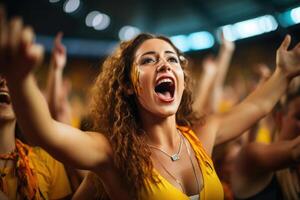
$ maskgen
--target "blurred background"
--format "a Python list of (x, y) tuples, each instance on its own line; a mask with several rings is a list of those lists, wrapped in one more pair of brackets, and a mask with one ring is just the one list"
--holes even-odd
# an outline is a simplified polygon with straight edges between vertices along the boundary
[(296, 0), (205, 0), (129, 0), (125, 1), (109, 0), (8, 0), (0, 2), (6, 6), (8, 16), (18, 15), (23, 17), (25, 24), (29, 24), (35, 29), (37, 36), (37, 41), (45, 45), (47, 55), (44, 66), (37, 70), (38, 79), (42, 88), (45, 84), (48, 63), (55, 35), (60, 31), (64, 32), (63, 43), (67, 47), (68, 60), (64, 75), (72, 81), (72, 88), (71, 101), (79, 109), (84, 109), (86, 92), (99, 70), (104, 59), (113, 49), (120, 40), (127, 40), (142, 32), (147, 32), (169, 36), (172, 40), (187, 56), (190, 60), (192, 70), (196, 80), (201, 76), (203, 59), (210, 55), (214, 56), (218, 53), (220, 45), (220, 34), (223, 30), (225, 38), (235, 43), (235, 50), (231, 62), (226, 82), (233, 81), (239, 77), (245, 77), (250, 81), (254, 76), (255, 68), (260, 62), (274, 69), (276, 50), (285, 35), (292, 34), (293, 44), (300, 40), (300, 1)]

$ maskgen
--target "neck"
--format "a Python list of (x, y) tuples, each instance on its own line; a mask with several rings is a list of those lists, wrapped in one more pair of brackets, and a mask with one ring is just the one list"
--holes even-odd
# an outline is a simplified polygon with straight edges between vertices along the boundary
[(11, 120), (9, 121), (0, 121), (0, 154), (3, 154), (11, 152), (15, 149), (15, 130), (16, 122), (15, 120)]
[(170, 116), (165, 118), (160, 118), (156, 116), (154, 116), (150, 114), (144, 114), (143, 112), (142, 119), (142, 125), (143, 129), (147, 135), (146, 139), (148, 144), (172, 149), (176, 149), (178, 148), (178, 144), (180, 140), (176, 126), (176, 120), (175, 115)]

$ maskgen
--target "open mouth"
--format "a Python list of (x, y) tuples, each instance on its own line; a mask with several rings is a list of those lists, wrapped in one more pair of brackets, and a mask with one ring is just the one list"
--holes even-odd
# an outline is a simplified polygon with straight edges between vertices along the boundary
[(0, 104), (10, 104), (11, 102), (11, 100), (9, 94), (6, 92), (0, 92)]
[(159, 98), (164, 101), (171, 101), (173, 99), (175, 90), (175, 86), (174, 81), (170, 78), (163, 78), (159, 80), (158, 81), (155, 87), (155, 91)]

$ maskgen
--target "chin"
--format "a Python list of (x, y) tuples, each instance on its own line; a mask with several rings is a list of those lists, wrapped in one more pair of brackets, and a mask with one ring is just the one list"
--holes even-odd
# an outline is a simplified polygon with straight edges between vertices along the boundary
[(5, 121), (12, 121), (16, 120), (15, 116), (7, 115), (8, 116), (2, 115), (0, 115), (0, 121), (4, 122)]
[(11, 110), (0, 110), (0, 119), (1, 121), (8, 120), (15, 120), (16, 118), (16, 117), (13, 111)]
[(177, 111), (177, 107), (176, 109), (174, 108), (162, 108), (160, 109), (156, 112), (154, 114), (159, 116), (165, 118), (175, 115)]

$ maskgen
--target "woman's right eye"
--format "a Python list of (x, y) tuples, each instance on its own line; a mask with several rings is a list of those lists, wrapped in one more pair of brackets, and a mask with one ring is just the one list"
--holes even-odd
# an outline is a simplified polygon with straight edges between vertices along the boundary
[(142, 65), (153, 63), (155, 62), (155, 59), (153, 58), (143, 58), (140, 63)]

